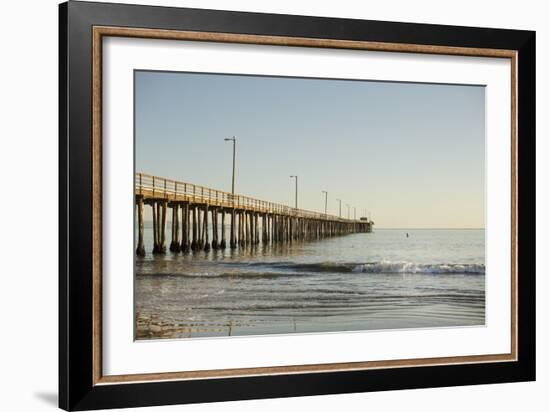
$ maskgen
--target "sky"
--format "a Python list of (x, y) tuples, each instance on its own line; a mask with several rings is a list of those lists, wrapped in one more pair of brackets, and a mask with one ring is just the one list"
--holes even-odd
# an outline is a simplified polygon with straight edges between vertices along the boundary
[(298, 175), (298, 208), (324, 212), (324, 190), (328, 192), (328, 213), (339, 215), (339, 202), (335, 199), (342, 199), (342, 216), (346, 217), (349, 203), (352, 218), (354, 206), (358, 219), (365, 209), (378, 228), (484, 228), (485, 146), (485, 87), (478, 86), (425, 84), (328, 79), (314, 79), (236, 75), (135, 71), (135, 163), (136, 171), (231, 192), (232, 145), (223, 139), (234, 136), (237, 140), (236, 193), (293, 206), (295, 189), (291, 175)]

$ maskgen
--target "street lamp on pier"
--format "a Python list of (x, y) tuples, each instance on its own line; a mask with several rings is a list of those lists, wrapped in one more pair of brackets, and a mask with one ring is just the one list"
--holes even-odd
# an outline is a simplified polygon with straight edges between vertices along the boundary
[(295, 208), (298, 209), (298, 176), (296, 175), (292, 175), (290, 176), (291, 180), (293, 177), (295, 180)]
[(235, 171), (236, 151), (236, 139), (234, 135), (232, 138), (225, 138), (224, 141), (232, 141), (233, 143), (233, 153), (232, 172), (232, 194), (234, 197), (235, 193)]

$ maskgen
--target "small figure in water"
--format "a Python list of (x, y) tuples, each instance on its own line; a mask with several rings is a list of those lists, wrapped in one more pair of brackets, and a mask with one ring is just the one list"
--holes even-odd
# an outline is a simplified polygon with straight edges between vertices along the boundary
[(408, 231), (406, 234), (407, 239), (409, 236)]

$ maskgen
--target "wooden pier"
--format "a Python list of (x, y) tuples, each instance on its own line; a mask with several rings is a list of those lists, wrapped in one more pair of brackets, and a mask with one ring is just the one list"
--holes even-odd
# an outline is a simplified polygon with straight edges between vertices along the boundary
[[(176, 253), (203, 250), (244, 247), (265, 244), (315, 240), (354, 233), (366, 233), (372, 231), (373, 222), (365, 219), (355, 220), (294, 208), (284, 205), (226, 192), (197, 185), (145, 174), (138, 172), (135, 176), (135, 196), (138, 224), (137, 255), (145, 256), (144, 237), (144, 209), (146, 204), (152, 208), (153, 224), (153, 254), (166, 254), (166, 237), (167, 215), (171, 212), (171, 239), (168, 250)], [(227, 231), (226, 222), (230, 223)]]

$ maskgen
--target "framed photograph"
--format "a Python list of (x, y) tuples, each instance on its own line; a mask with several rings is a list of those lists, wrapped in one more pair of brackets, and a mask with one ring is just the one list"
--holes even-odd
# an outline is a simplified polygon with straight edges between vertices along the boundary
[(81, 2), (60, 4), (60, 311), (60, 408), (80, 410), (535, 380), (535, 32), (525, 31)]

